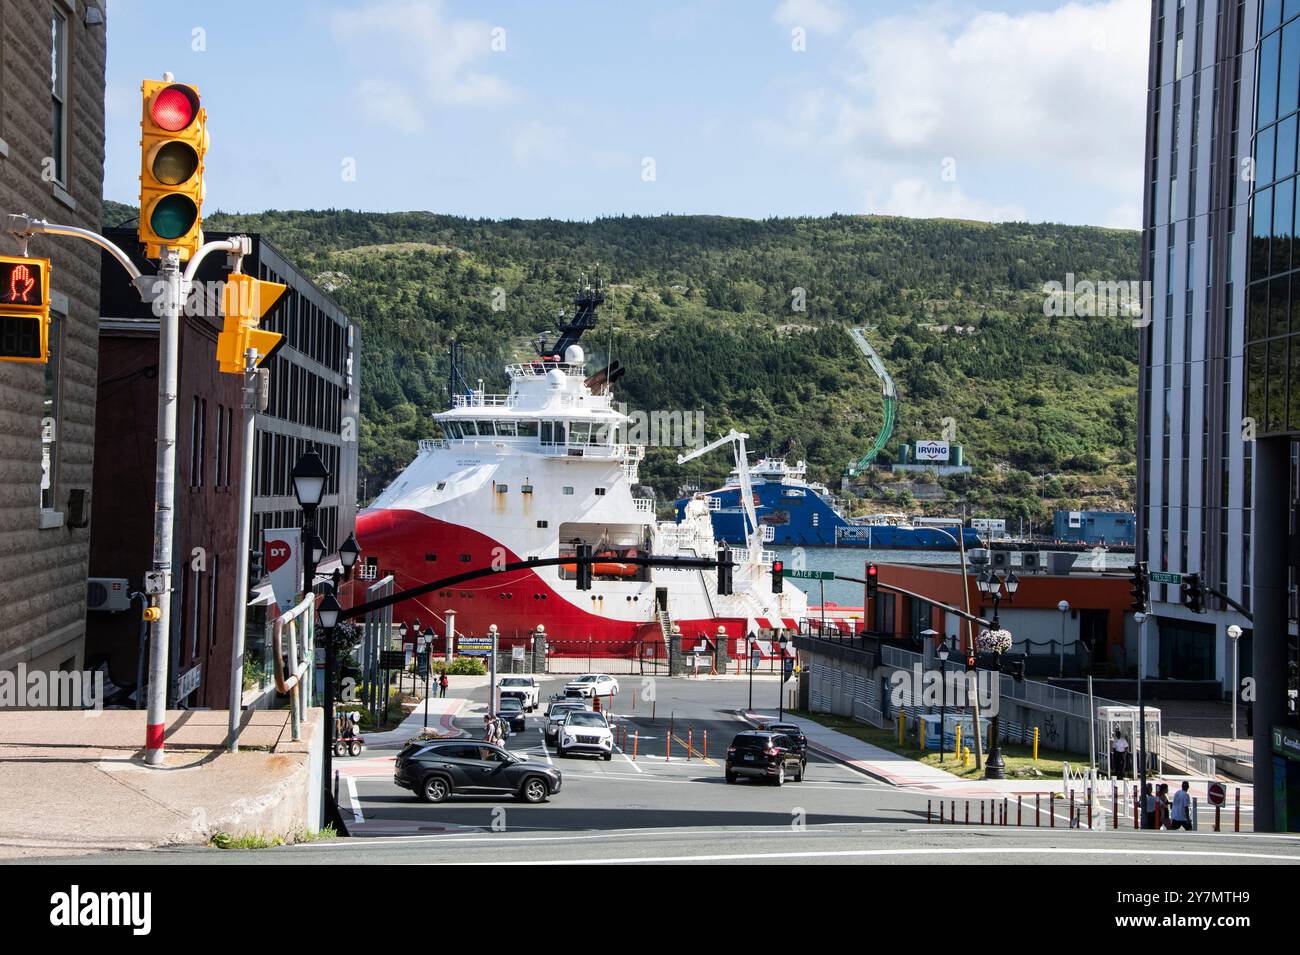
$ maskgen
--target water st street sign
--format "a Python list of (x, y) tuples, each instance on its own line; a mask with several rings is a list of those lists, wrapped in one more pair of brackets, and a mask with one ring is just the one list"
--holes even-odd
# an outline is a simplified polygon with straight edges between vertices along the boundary
[(833, 580), (835, 576), (833, 572), (785, 569), (782, 572), (784, 577), (796, 579), (821, 580), (819, 581)]

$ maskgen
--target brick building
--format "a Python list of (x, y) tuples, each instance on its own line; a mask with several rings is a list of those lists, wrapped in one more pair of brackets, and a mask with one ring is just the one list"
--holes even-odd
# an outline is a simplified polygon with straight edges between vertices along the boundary
[[(34, 237), (28, 252), (52, 259), (50, 356), (48, 366), (0, 362), (0, 604), (7, 614), (0, 634), (0, 671), (16, 667), (75, 668), (83, 663), (98, 343), (99, 249), (77, 239)], [(0, 214), (24, 213), (58, 223), (98, 229), (104, 165), (105, 16), (102, 4), (80, 0), (0, 0)], [(18, 251), (11, 237), (2, 235), (0, 249), (8, 255)]]
[[(239, 509), (239, 469), (242, 452), (241, 376), (218, 373), (215, 351), (221, 324), (213, 296), (193, 297), (182, 318), (179, 351), (176, 496), (169, 701), (186, 706), (224, 708), (227, 704), (234, 616), (239, 602), (234, 587)], [(246, 273), (288, 285), (288, 291), (263, 318), (262, 327), (285, 335), (284, 345), (264, 365), (270, 369), (270, 403), (257, 417), (252, 512), (253, 547), (259, 549), (262, 529), (301, 525), (301, 514), (293, 495), (288, 473), (308, 445), (317, 449), (332, 474), (318, 513), (319, 533), (331, 554), (353, 529), (356, 505), (358, 389), (354, 374), (358, 338), (345, 313), (267, 241), (252, 235), (252, 253), (243, 261)], [(101, 509), (91, 542), (91, 576), (124, 579), (137, 590), (151, 561), (152, 547), (159, 321), (128, 282), (114, 279), (114, 263), (106, 254), (101, 306), (99, 395), (94, 486), (98, 499), (114, 501), (112, 509)], [(120, 685), (136, 685), (140, 679), (140, 616), (135, 606), (126, 612), (91, 612), (87, 625), (87, 658), (108, 660), (110, 677)], [(267, 594), (262, 594), (246, 615), (248, 678), (260, 685), (269, 668)], [(132, 229), (107, 229), (104, 235), (131, 254), (143, 271), (152, 271)], [(227, 275), (224, 255), (206, 258), (195, 279), (210, 291)], [(228, 235), (207, 232), (209, 242)]]

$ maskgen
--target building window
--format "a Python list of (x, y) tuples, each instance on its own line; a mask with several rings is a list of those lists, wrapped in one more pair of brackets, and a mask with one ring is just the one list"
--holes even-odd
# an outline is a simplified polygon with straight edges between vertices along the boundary
[(209, 638), (209, 649), (215, 648), (217, 640), (217, 616), (220, 555), (212, 555), (212, 570), (209, 580), (208, 622)]
[(190, 483), (191, 488), (196, 489), (203, 487), (203, 473), (206, 455), (206, 399), (195, 396), (192, 401), (191, 444)]
[(68, 21), (65, 14), (55, 10), (52, 16), (51, 27), (51, 82), (53, 125), (52, 151), (51, 156), (53, 167), (50, 171), (58, 184), (66, 184), (67, 132), (68, 119), (67, 98), (68, 45), (67, 32)]
[(572, 496), (574, 493), (574, 488), (571, 486), (564, 486), (562, 489), (562, 494), (566, 496)]
[(606, 492), (606, 488), (602, 487), (595, 487), (595, 496), (604, 496)]
[(213, 486), (220, 488), (223, 484), (223, 474), (226, 426), (226, 410), (223, 404), (218, 404), (218, 413), (216, 421), (215, 459), (213, 479)]
[(191, 575), (192, 584), (191, 589), (192, 596), (191, 641), (190, 662), (197, 660), (199, 652), (199, 645), (202, 622), (204, 618), (203, 609), (203, 598), (202, 571), (192, 570)]

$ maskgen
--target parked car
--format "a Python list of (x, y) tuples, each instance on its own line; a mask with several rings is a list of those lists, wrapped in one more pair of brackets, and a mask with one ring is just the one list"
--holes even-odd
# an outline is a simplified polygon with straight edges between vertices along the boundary
[(530, 708), (527, 702), (527, 697), (525, 691), (521, 690), (504, 690), (499, 693), (498, 701), (503, 702), (508, 699), (518, 702), (526, 713)]
[(807, 740), (800, 727), (796, 724), (785, 722), (768, 723), (762, 728), (769, 732), (782, 734), (790, 738), (798, 749), (806, 754)]
[(498, 687), (503, 693), (507, 691), (522, 691), (525, 698), (525, 709), (531, 712), (539, 706), (540, 685), (534, 676), (503, 676), (498, 679)]
[(497, 714), (507, 722), (512, 732), (523, 732), (526, 728), (526, 711), (522, 699), (513, 695), (509, 696), (503, 696), (498, 706)]
[(561, 771), (544, 762), (525, 759), (499, 746), (481, 741), (448, 740), (410, 743), (396, 756), (394, 772), (394, 784), (412, 791), (423, 801), (437, 803), (455, 795), (493, 795), (510, 794), (526, 802), (539, 803), (560, 791), (562, 783)]
[(583, 697), (589, 698), (597, 696), (604, 697), (615, 695), (619, 692), (619, 685), (616, 679), (606, 674), (588, 673), (580, 676), (564, 685), (566, 694), (575, 689)]
[(570, 701), (560, 700), (552, 703), (547, 712), (547, 720), (544, 731), (545, 741), (550, 742), (558, 737), (559, 727), (563, 724), (568, 713), (576, 711), (587, 711), (586, 703), (576, 700)]
[(727, 783), (733, 783), (740, 777), (769, 779), (780, 787), (790, 776), (796, 781), (803, 781), (806, 765), (806, 754), (800, 750), (789, 736), (768, 731), (750, 731), (738, 734), (728, 748), (725, 766), (725, 778)]
[(607, 761), (612, 759), (613, 743), (613, 732), (603, 712), (582, 711), (567, 711), (563, 722), (559, 727), (557, 739), (557, 752), (562, 758), (572, 752), (585, 752), (594, 753)]

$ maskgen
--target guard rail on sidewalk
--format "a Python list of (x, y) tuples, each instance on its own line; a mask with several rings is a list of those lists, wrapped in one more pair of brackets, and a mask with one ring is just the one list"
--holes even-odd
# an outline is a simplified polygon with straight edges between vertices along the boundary
[[(278, 692), (290, 694), (291, 740), (298, 741), (301, 737), (301, 723), (306, 717), (309, 689), (306, 684), (315, 658), (314, 631), (315, 593), (308, 593), (300, 603), (274, 621), (273, 628), (273, 647), (276, 685)], [(286, 658), (283, 646), (286, 630), (288, 637), (288, 658), (293, 672), (286, 675), (284, 662)]]

